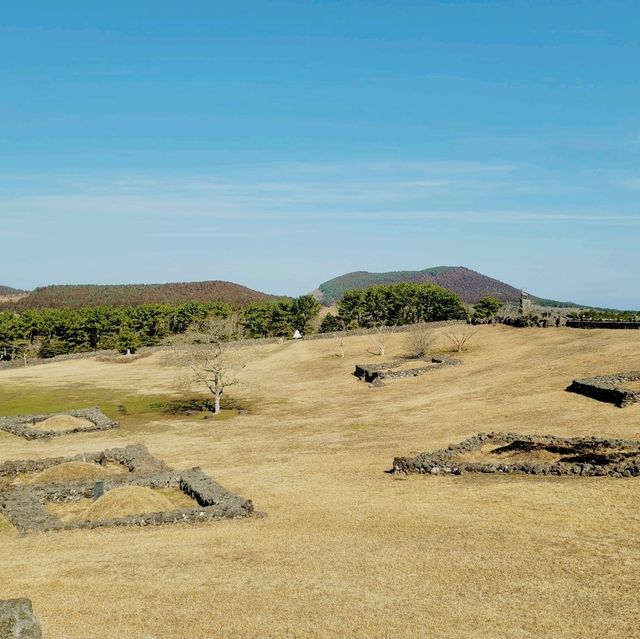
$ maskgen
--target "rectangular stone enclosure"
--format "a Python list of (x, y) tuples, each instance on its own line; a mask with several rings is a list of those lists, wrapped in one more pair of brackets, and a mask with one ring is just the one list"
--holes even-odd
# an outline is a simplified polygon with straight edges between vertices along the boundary
[(461, 475), (466, 472), (485, 473), (511, 473), (541, 475), (603, 476), (618, 477), (640, 477), (640, 441), (591, 437), (565, 438), (552, 435), (531, 435), (515, 433), (481, 433), (444, 449), (422, 453), (415, 457), (396, 457), (393, 462), (392, 473), (426, 473), (434, 475), (445, 474)]
[[(459, 359), (440, 356), (434, 357), (429, 358), (429, 364), (424, 360), (401, 359), (385, 362), (366, 364), (356, 364), (354, 374), (359, 379), (374, 385), (383, 385), (383, 380), (399, 379), (418, 376), (431, 371), (446, 367), (455, 366), (463, 363)], [(417, 366), (410, 368), (401, 368), (413, 361), (422, 362), (422, 366)]]
[[(140, 526), (169, 523), (210, 521), (216, 519), (246, 517), (253, 514), (253, 502), (241, 498), (228, 491), (197, 467), (182, 471), (174, 471), (152, 456), (143, 445), (119, 448), (67, 457), (27, 461), (10, 461), (0, 465), (0, 512), (22, 533), (33, 531), (48, 531), (135, 525)], [(154, 489), (172, 488), (177, 489), (195, 501), (193, 507), (98, 519), (64, 522), (47, 508), (47, 504), (55, 503), (59, 504), (94, 498), (96, 480), (76, 480), (41, 482), (17, 483), (18, 478), (67, 463), (80, 461), (101, 464), (114, 463), (123, 465), (127, 470), (126, 474), (108, 475), (101, 481), (105, 494), (114, 489), (126, 486), (136, 486)]]
[[(38, 439), (43, 439), (82, 432), (90, 432), (107, 430), (119, 427), (119, 423), (110, 419), (97, 407), (71, 410), (65, 412), (33, 415), (25, 415), (0, 417), (0, 429), (25, 438), (29, 440)], [(62, 428), (50, 429), (46, 426), (47, 422), (54, 423), (56, 419), (60, 422), (66, 418), (67, 424), (62, 423)]]
[(640, 380), (640, 371), (620, 373), (573, 380), (566, 390), (570, 392), (578, 393), (597, 400), (614, 404), (619, 407), (625, 407), (635, 403), (640, 403), (640, 390), (625, 388), (625, 384), (638, 381)]

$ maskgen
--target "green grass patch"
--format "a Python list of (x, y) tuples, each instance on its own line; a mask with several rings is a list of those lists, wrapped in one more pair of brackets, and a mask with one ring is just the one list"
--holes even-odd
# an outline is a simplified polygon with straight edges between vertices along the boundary
[[(129, 394), (82, 384), (75, 384), (67, 386), (57, 387), (53, 390), (44, 390), (28, 385), (21, 387), (12, 386), (8, 389), (0, 389), (0, 415), (26, 415), (63, 412), (74, 409), (97, 406), (109, 417), (119, 422), (123, 436), (127, 432), (154, 432), (158, 433), (167, 431), (172, 423), (213, 415), (209, 408), (213, 409), (213, 402), (207, 397), (192, 397), (186, 398), (163, 394), (157, 395)], [(222, 413), (214, 418), (218, 421), (231, 419), (236, 416), (241, 407), (230, 397), (222, 398)], [(11, 439), (15, 436), (0, 431), (0, 440)]]

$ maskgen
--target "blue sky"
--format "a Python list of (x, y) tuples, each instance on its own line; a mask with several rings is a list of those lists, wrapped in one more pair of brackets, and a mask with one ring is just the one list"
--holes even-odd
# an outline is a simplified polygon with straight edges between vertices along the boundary
[(640, 308), (638, 249), (640, 237), (640, 4), (634, 1), (429, 2), (379, 1), (118, 2), (24, 1), (3, 7), (0, 27), (0, 284), (24, 288), (56, 283), (116, 283), (226, 279), (272, 293), (302, 294), (335, 275), (354, 270), (418, 269), (439, 265), (464, 265), (546, 297), (621, 308)]

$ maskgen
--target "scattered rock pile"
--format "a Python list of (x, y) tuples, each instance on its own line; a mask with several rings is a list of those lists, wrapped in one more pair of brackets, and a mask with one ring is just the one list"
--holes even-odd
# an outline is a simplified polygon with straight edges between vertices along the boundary
[(634, 403), (640, 403), (640, 390), (632, 390), (624, 387), (626, 383), (640, 380), (640, 370), (635, 372), (621, 373), (590, 378), (576, 379), (568, 386), (566, 390), (584, 395), (600, 401), (612, 403), (619, 407), (624, 407)]
[(511, 473), (541, 475), (563, 475), (629, 477), (640, 477), (640, 440), (606, 439), (592, 437), (564, 438), (551, 435), (530, 435), (515, 433), (481, 433), (448, 448), (424, 453), (412, 458), (402, 457), (394, 458), (392, 473), (419, 473), (460, 475), (466, 472), (489, 473)]

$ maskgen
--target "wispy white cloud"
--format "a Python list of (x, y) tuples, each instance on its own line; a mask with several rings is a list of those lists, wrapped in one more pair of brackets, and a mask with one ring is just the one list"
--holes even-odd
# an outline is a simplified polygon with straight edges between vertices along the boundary
[[(133, 220), (152, 219), (160, 225), (154, 232), (168, 234), (179, 227), (182, 233), (201, 233), (201, 222), (219, 222), (229, 225), (225, 232), (235, 233), (238, 222), (262, 224), (262, 231), (270, 223), (288, 223), (301, 227), (312, 223), (377, 224), (436, 222), (471, 222), (475, 224), (530, 224), (638, 225), (640, 212), (598, 210), (592, 207), (559, 209), (538, 201), (534, 207), (530, 201), (542, 188), (538, 177), (527, 177), (510, 165), (470, 162), (388, 162), (376, 161), (350, 164), (323, 163), (222, 169), (195, 173), (141, 172), (106, 174), (45, 175), (39, 174), (0, 175), (0, 219), (16, 229), (23, 220), (79, 220), (91, 216), (129, 223)], [(545, 184), (546, 193), (572, 194), (576, 187), (558, 180)], [(640, 188), (640, 179), (625, 180), (627, 188)], [(250, 227), (239, 225), (239, 232), (250, 233)], [(520, 208), (519, 200), (527, 203)]]
[(635, 178), (629, 178), (617, 180), (617, 181), (613, 183), (617, 186), (628, 189), (636, 190), (640, 190), (640, 177)]

